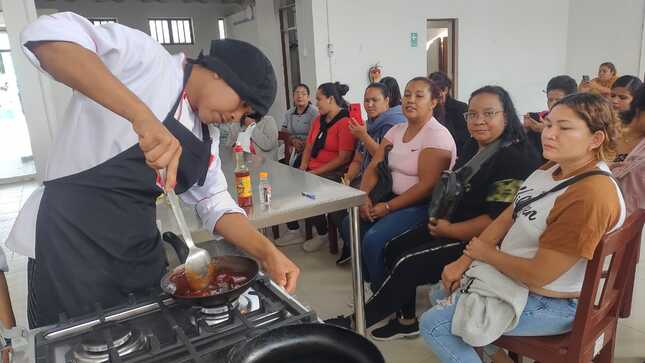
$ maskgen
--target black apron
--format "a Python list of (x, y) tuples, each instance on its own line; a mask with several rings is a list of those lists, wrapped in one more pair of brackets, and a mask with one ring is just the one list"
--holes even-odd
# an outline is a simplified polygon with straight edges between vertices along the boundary
[[(140, 296), (160, 291), (159, 283), (166, 269), (166, 259), (159, 232), (156, 225), (156, 199), (164, 191), (156, 184), (156, 172), (146, 165), (144, 154), (137, 143), (127, 150), (92, 168), (75, 174), (45, 182), (45, 187), (37, 217), (36, 230), (35, 260), (30, 260), (28, 306), (29, 324), (31, 328), (58, 323), (62, 312), (69, 318), (87, 314), (96, 314), (97, 306), (108, 308), (127, 303), (129, 294)], [(182, 100), (181, 94), (162, 124), (181, 142), (182, 150), (177, 176), (176, 194), (181, 194), (195, 184), (203, 185), (211, 159), (211, 139), (206, 125), (202, 124), (203, 142), (173, 117)], [(192, 63), (185, 66), (184, 87), (192, 69)]]

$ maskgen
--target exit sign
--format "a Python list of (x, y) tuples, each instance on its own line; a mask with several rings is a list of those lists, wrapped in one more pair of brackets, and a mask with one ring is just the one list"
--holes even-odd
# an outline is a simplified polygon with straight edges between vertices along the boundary
[(411, 47), (417, 47), (418, 45), (418, 33), (414, 32), (410, 33), (410, 43)]

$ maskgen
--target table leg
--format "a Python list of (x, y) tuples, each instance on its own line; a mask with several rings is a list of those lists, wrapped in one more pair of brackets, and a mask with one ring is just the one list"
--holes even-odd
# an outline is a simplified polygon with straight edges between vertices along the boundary
[(350, 223), (350, 231), (353, 285), (356, 332), (361, 335), (365, 336), (364, 296), (362, 269), (360, 241), (359, 207), (354, 207), (349, 209)]

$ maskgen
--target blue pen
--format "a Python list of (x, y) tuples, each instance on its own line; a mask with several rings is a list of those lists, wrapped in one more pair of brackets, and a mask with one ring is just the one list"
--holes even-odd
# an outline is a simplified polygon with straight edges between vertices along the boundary
[(315, 200), (316, 198), (314, 194), (305, 192), (301, 192), (301, 195), (310, 199)]

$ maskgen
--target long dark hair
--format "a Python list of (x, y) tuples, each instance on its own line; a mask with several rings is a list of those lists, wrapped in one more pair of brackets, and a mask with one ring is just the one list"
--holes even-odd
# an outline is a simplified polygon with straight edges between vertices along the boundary
[(429, 78), (421, 76), (418, 76), (413, 78), (406, 84), (406, 88), (408, 87), (407, 86), (414, 82), (422, 82), (426, 84), (428, 88), (428, 90), (431, 96), (431, 99), (435, 100), (439, 100), (439, 99), (441, 95), (441, 88), (434, 82), (429, 79)]
[(382, 78), (380, 82), (386, 86), (388, 90), (389, 103), (389, 107), (391, 108), (396, 106), (400, 106), (402, 104), (401, 99), (401, 92), (397, 80), (392, 77), (388, 76)]
[(468, 103), (470, 104), (471, 100), (476, 96), (484, 93), (496, 95), (500, 101), (507, 121), (502, 136), (502, 140), (512, 142), (524, 142), (526, 139), (526, 134), (523, 126), (517, 114), (517, 111), (509, 94), (503, 87), (492, 85), (488, 85), (478, 89), (471, 93)]
[(645, 112), (645, 84), (643, 84), (635, 93), (634, 99), (632, 101), (630, 105), (630, 109), (622, 115), (623, 119), (626, 123), (631, 123), (636, 116), (641, 112)]
[(452, 86), (453, 84), (451, 79), (449, 78), (447, 74), (441, 71), (435, 71), (437, 72), (433, 72), (427, 77), (431, 80), (437, 84), (442, 90), (446, 90), (450, 92), (452, 90)]
[[(625, 75), (616, 79), (611, 88), (612, 90), (618, 87), (623, 87), (629, 92), (632, 97), (632, 104), (635, 99), (637, 95), (643, 84), (643, 82), (637, 77), (629, 75)], [(632, 120), (635, 115), (632, 111), (630, 106), (630, 109), (623, 112), (619, 112), (619, 116), (623, 124), (629, 124)]]
[(348, 105), (347, 101), (342, 97), (347, 94), (349, 90), (349, 86), (342, 84), (338, 82), (328, 82), (320, 85), (318, 89), (321, 93), (327, 97), (333, 97), (336, 103), (339, 107), (347, 109)]
[(379, 89), (385, 99), (389, 97), (389, 91), (388, 87), (384, 84), (379, 82), (375, 82), (370, 84), (366, 87), (366, 90), (372, 88)]
[(639, 78), (631, 75), (624, 75), (616, 79), (616, 80), (612, 85), (612, 89), (619, 87), (625, 88), (629, 91), (634, 99), (638, 91), (643, 83)]

